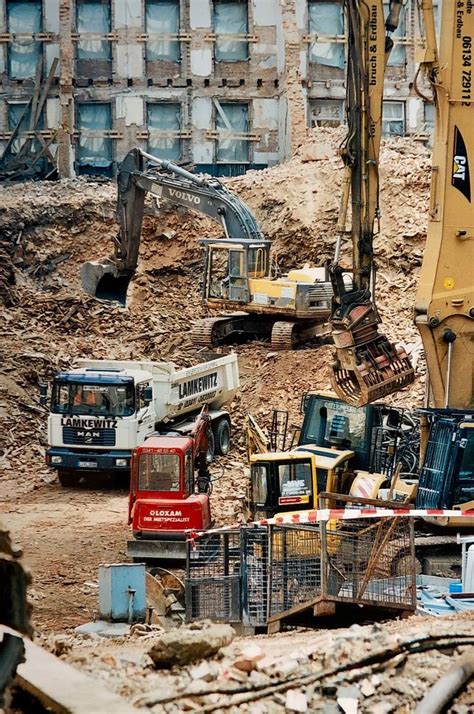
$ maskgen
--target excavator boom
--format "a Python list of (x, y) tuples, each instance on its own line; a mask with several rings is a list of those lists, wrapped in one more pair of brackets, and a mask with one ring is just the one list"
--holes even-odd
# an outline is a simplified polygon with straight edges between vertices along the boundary
[[(334, 293), (331, 322), (332, 337), (336, 347), (336, 357), (332, 367), (331, 380), (333, 388), (340, 398), (356, 406), (361, 406), (384, 397), (414, 381), (414, 371), (405, 350), (392, 344), (385, 335), (377, 331), (381, 321), (374, 302), (375, 268), (373, 253), (374, 225), (379, 216), (379, 178), (378, 171), (382, 117), (383, 90), (385, 67), (393, 42), (390, 36), (397, 26), (402, 4), (401, 0), (392, 0), (388, 17), (384, 22), (384, 4), (382, 0), (346, 0), (348, 27), (348, 59), (347, 82), (348, 131), (346, 143), (342, 153), (347, 172), (350, 176), (352, 211), (353, 285), (349, 290), (343, 280), (343, 267), (336, 262), (329, 267)], [(338, 261), (339, 248), (335, 254)]]
[(428, 230), (415, 307), (415, 321), (422, 339), (426, 357), (433, 406), (438, 409), (452, 408), (459, 410), (473, 409), (474, 404), (474, 191), (472, 186), (474, 141), (474, 71), (474, 7), (465, 2), (443, 2), (439, 54), (436, 47), (432, 7), (432, 3), (425, 0), (423, 7), (426, 42), (421, 65), (432, 86), (436, 113)]
[(115, 240), (115, 250), (112, 258), (84, 263), (81, 268), (81, 278), (83, 289), (88, 293), (100, 298), (117, 300), (125, 305), (128, 286), (137, 268), (141, 238), (145, 196), (148, 193), (208, 216), (220, 224), (227, 239), (239, 239), (262, 240), (263, 236), (252, 212), (239, 198), (226, 189), (224, 185), (216, 179), (193, 174), (170, 162), (161, 160), (135, 147), (128, 153), (122, 163), (117, 179), (117, 219), (119, 230)]

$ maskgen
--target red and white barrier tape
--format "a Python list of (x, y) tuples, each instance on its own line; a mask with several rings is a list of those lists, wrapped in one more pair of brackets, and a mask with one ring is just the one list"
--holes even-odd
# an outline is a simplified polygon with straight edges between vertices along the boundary
[[(249, 526), (254, 525), (258, 526), (294, 524), (310, 524), (332, 520), (350, 520), (362, 518), (402, 517), (421, 518), (474, 518), (474, 510), (440, 509), (410, 509), (401, 507), (396, 509), (372, 508), (345, 508), (308, 510), (256, 521), (245, 524)], [(204, 534), (221, 532), (239, 526), (226, 526), (203, 531), (187, 531), (187, 540), (192, 540)]]

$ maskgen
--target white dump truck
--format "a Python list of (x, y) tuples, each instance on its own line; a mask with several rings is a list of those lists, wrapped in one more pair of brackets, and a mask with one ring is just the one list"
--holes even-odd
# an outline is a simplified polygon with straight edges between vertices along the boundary
[(54, 379), (50, 399), (47, 385), (41, 385), (41, 403), (49, 403), (47, 464), (58, 471), (58, 476), (62, 485), (74, 485), (84, 476), (99, 472), (129, 472), (131, 451), (152, 435), (172, 433), (188, 434), (193, 427), (196, 415), (204, 404), (208, 404), (212, 427), (210, 435), (209, 456), (228, 453), (230, 445), (230, 415), (222, 406), (231, 402), (239, 387), (239, 376), (237, 356), (232, 354), (187, 368), (177, 369), (173, 363), (145, 361), (79, 360), (77, 368), (57, 374)]

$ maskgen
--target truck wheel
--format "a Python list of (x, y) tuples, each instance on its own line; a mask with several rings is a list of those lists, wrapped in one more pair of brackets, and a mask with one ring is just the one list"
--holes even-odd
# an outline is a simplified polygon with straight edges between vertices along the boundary
[(60, 483), (63, 487), (69, 487), (78, 486), (80, 479), (80, 475), (73, 472), (65, 471), (58, 471), (58, 479)]
[(212, 428), (209, 428), (207, 433), (208, 439), (208, 446), (206, 460), (209, 465), (214, 460), (215, 452), (215, 437)]
[(227, 455), (230, 450), (230, 425), (227, 419), (220, 419), (217, 423), (214, 428), (215, 446), (215, 450), (216, 454), (221, 455)]

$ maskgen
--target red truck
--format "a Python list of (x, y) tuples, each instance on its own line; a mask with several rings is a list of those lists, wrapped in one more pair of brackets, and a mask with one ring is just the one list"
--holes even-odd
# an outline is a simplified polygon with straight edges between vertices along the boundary
[(135, 560), (168, 559), (184, 559), (186, 555), (186, 533), (187, 529), (204, 530), (212, 526), (210, 506), (211, 481), (208, 466), (208, 435), (211, 423), (206, 405), (198, 417), (190, 435), (184, 436), (179, 433), (161, 436), (152, 436), (142, 445), (136, 448), (132, 455), (128, 521), (132, 526), (134, 539), (127, 542), (127, 554)]

